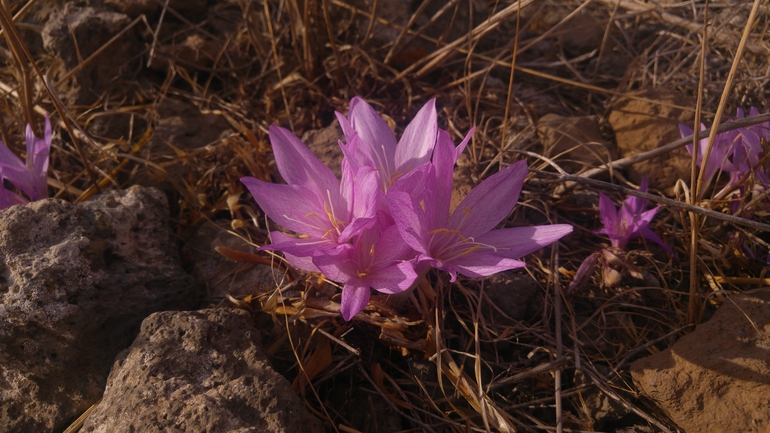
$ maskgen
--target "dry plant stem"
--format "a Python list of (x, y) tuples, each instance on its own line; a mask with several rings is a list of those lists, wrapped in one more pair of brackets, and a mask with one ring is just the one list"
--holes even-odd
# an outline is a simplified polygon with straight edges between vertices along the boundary
[[(740, 42), (724, 87), (716, 114), (712, 124), (719, 124), (722, 116), (725, 110), (735, 76), (744, 50), (751, 31), (751, 28), (756, 17), (760, 2), (760, 0), (754, 0), (754, 4), (750, 13)], [(709, 134), (708, 143), (702, 159), (702, 167), (707, 166), (710, 155), (716, 136), (716, 131), (712, 129)], [(699, 200), (702, 198), (702, 183), (705, 170), (700, 170), (697, 185), (695, 189), (699, 193), (694, 196)]]
[[(699, 174), (697, 162), (697, 157), (699, 150), (700, 131), (703, 97), (703, 90), (705, 79), (705, 57), (708, 45), (708, 20), (709, 0), (705, 1), (704, 20), (699, 67), (699, 79), (695, 117), (693, 128), (693, 136), (691, 162), (691, 188), (688, 202), (694, 206), (697, 202), (699, 184), (697, 180)], [(689, 261), (690, 267), (688, 313), (687, 319), (688, 323), (695, 323), (700, 304), (700, 298), (698, 294), (699, 281), (698, 276), (697, 255), (699, 231), (699, 214), (689, 211), (690, 221), (690, 242)], [(700, 171), (705, 171), (705, 161)]]
[(267, 0), (263, 4), (266, 23), (269, 31), (272, 50), (276, 73), (278, 77), (278, 84), (280, 88), (288, 121), (292, 132), (295, 132), (287, 96), (283, 83), (283, 79), (280, 67), (281, 65), (277, 50), (277, 46), (273, 29), (271, 16)]
[(548, 37), (552, 34), (557, 30), (561, 28), (561, 26), (568, 22), (577, 15), (584, 9), (594, 1), (592, 0), (585, 0), (582, 4), (575, 9), (566, 16), (555, 25), (528, 42), (525, 46), (520, 49), (522, 53), (528, 50), (535, 45)]
[[(554, 323), (555, 321), (556, 357), (560, 359), (563, 355), (562, 328), (562, 296), (561, 298), (562, 291), (559, 282), (559, 274), (558, 270), (559, 266), (558, 242), (551, 244), (551, 259), (552, 265), (551, 276), (553, 279), (552, 283), (555, 314)], [(561, 374), (561, 369), (557, 369), (554, 373), (555, 400), (556, 418), (556, 433), (563, 433), (563, 405), (561, 391), (562, 391)]]
[(337, 77), (338, 82), (342, 82), (343, 74), (343, 67), (341, 57), (338, 49), (336, 45), (334, 36), (332, 28), (331, 20), (329, 14), (329, 7), (328, 0), (322, 0), (323, 15), (326, 25), (329, 41), (337, 63), (336, 71)]
[[(607, 6), (614, 7), (618, 5), (627, 10), (638, 13), (651, 13), (663, 21), (679, 26), (693, 32), (699, 31), (704, 26), (692, 22), (672, 14), (663, 12), (658, 12), (653, 5), (634, 1), (624, 0), (599, 0), (599, 2)], [(718, 32), (711, 36), (721, 44), (730, 47), (734, 46), (736, 41), (735, 37), (729, 34), (722, 32)], [(768, 48), (762, 45), (749, 41), (747, 44), (747, 48), (754, 53), (767, 56), (770, 52)]]
[(507, 146), (506, 143), (507, 130), (512, 94), (512, 90), (515, 72), (515, 64), (517, 56), (519, 36), (520, 16), (520, 7), (516, 14), (516, 23), (513, 48), (511, 62), (505, 109), (502, 126), (502, 136), (500, 144), (500, 153), (502, 153)]
[(100, 403), (101, 403), (102, 399), (100, 398), (97, 402), (93, 404), (65, 429), (62, 433), (76, 433), (80, 431), (89, 415), (97, 408)]
[(20, 100), (26, 123), (30, 125), (34, 128), (34, 121), (32, 112), (33, 98), (32, 92), (33, 80), (30, 64), (33, 60), (24, 55), (23, 43), (19, 37), (14, 24), (13, 19), (10, 15), (10, 4), (9, 0), (2, 0), (2, 14), (0, 14), (0, 26), (2, 27), (10, 51), (18, 71), (20, 84)]
[[(681, 106), (673, 104), (668, 104), (634, 95), (623, 92), (606, 89), (601, 87), (574, 81), (532, 69), (520, 66), (515, 66), (517, 71), (552, 81), (584, 89), (614, 96), (627, 98), (633, 100), (689, 111), (695, 111), (692, 107)], [(375, 19), (381, 24), (399, 30), (403, 28), (384, 19), (374, 17), (370, 14), (346, 3), (341, 0), (331, 0), (334, 5), (351, 11), (357, 14), (370, 19)], [(474, 58), (492, 65), (508, 68), (510, 67), (511, 62), (498, 59), (476, 53), (471, 53), (469, 50), (458, 45), (455, 50), (458, 54), (470, 55)], [(439, 40), (423, 35), (418, 35), (414, 32), (408, 30), (408, 34), (417, 36), (426, 41), (436, 44), (440, 44)], [(456, 80), (456, 84), (461, 84), (473, 77), (471, 76)], [(410, 71), (405, 70), (398, 74), (396, 78), (405, 77)], [(395, 77), (393, 81), (398, 81)]]
[[(539, 182), (547, 183), (564, 182), (573, 182), (586, 184), (598, 188), (602, 189), (640, 197), (656, 203), (698, 213), (698, 214), (754, 229), (770, 232), (770, 225), (726, 214), (683, 202), (647, 193), (643, 193), (637, 190), (627, 188), (610, 183), (575, 175), (561, 174), (557, 179), (551, 180), (539, 180)], [(531, 172), (550, 177), (555, 176), (555, 173), (533, 169), (529, 169)]]
[(407, 30), (411, 28), (414, 22), (422, 13), (425, 9), (431, 2), (431, 0), (424, 0), (414, 12), (410, 17), (405, 27), (401, 30), (385, 57), (382, 63), (389, 64), (397, 50)]
[(770, 278), (763, 278), (741, 277), (732, 277), (714, 276), (714, 281), (721, 284), (731, 284), (750, 285), (754, 284), (762, 286), (766, 286), (770, 285)]
[[(605, 172), (611, 169), (619, 169), (660, 156), (689, 144), (693, 143), (693, 134), (650, 151), (641, 153), (634, 155), (608, 163), (580, 174), (579, 176), (585, 178), (589, 178)], [(704, 134), (709, 134), (715, 129), (717, 133), (734, 130), (768, 121), (770, 121), (770, 112), (756, 116), (739, 119), (720, 125), (716, 128), (709, 128), (698, 132)]]
[(414, 71), (416, 68), (425, 64), (419, 71), (414, 74), (416, 78), (425, 74), (431, 70), (438, 64), (445, 60), (451, 55), (458, 53), (468, 54), (457, 48), (464, 44), (476, 40), (496, 28), (512, 16), (517, 10), (530, 4), (534, 0), (520, 0), (503, 9), (480, 24), (465, 35), (446, 45), (408, 67), (396, 76), (394, 80), (398, 81)]
[(628, 409), (655, 426), (662, 431), (668, 433), (673, 433), (668, 428), (656, 419), (641, 410), (607, 386), (599, 379), (600, 375), (587, 364), (582, 370), (601, 391), (614, 400), (618, 402)]
[[(156, 46), (158, 38), (165, 15), (169, 5), (169, 0), (165, 0), (158, 21), (158, 23), (154, 32), (152, 32), (153, 36), (153, 40), (149, 51), (148, 58), (147, 67), (150, 68), (151, 64), (154, 57), (154, 53)], [(142, 14), (141, 17), (145, 17)]]

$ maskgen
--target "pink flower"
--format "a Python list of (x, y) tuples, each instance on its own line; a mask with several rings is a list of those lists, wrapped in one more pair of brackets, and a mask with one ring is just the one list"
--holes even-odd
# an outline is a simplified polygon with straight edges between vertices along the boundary
[[(645, 211), (648, 200), (633, 196), (626, 197), (619, 211), (610, 199), (600, 192), (600, 218), (605, 227), (597, 231), (597, 233), (606, 235), (610, 238), (612, 246), (619, 249), (624, 249), (628, 241), (633, 238), (642, 237), (656, 242), (670, 254), (674, 252), (648, 227), (660, 207)], [(647, 192), (648, 179), (644, 176), (639, 188), (639, 192)]]
[(386, 196), (393, 217), (403, 238), (417, 253), (416, 264), (425, 264), (449, 272), (453, 282), (459, 273), (472, 278), (487, 276), (502, 271), (526, 266), (524, 262), (516, 260), (559, 239), (573, 230), (570, 224), (493, 229), (510, 213), (518, 199), (527, 171), (526, 161), (522, 161), (512, 165), (491, 176), (472, 190), (447, 219), (449, 204), (446, 198), (451, 193), (452, 183), (444, 180), (440, 175), (443, 170), (440, 154), (448, 155), (447, 161), (454, 157), (454, 149), (438, 149), (433, 163), (425, 165), (402, 178)]
[(397, 143), (393, 132), (380, 115), (367, 103), (359, 97), (354, 97), (351, 101), (347, 119), (341, 112), (336, 114), (346, 138), (347, 144), (340, 144), (346, 156), (354, 166), (368, 166), (377, 170), (382, 192), (386, 192), (394, 181), (411, 170), (429, 161), (435, 145), (438, 128), (434, 98), (423, 106), (405, 129), (401, 138)]
[(331, 280), (345, 283), (342, 292), (341, 313), (347, 322), (366, 307), (370, 298), (370, 287), (385, 294), (395, 294), (409, 289), (418, 277), (411, 262), (414, 252), (402, 239), (396, 226), (392, 225), (386, 227), (380, 223), (386, 216), (371, 227), (364, 230), (353, 243), (343, 244), (332, 251), (316, 254), (313, 258), (314, 264)]
[(14, 154), (4, 143), (0, 142), (0, 189), (4, 190), (0, 194), (0, 208), (9, 207), (8, 203), (16, 204), (28, 202), (21, 197), (3, 188), (1, 183), (3, 178), (8, 180), (28, 197), (29, 201), (35, 201), (48, 197), (47, 180), (47, 174), (52, 136), (52, 128), (49, 120), (46, 115), (44, 139), (38, 139), (33, 133), (30, 124), (26, 129), (26, 163)]
[(369, 167), (361, 167), (355, 174), (349, 164), (343, 163), (343, 178), (341, 184), (327, 166), (322, 164), (303, 142), (286, 129), (273, 125), (269, 132), (278, 169), (287, 184), (275, 184), (248, 177), (241, 179), (264, 212), (274, 221), (283, 227), (298, 233), (296, 238), (277, 232), (270, 233), (274, 243), (261, 248), (283, 251), (291, 263), (304, 270), (318, 271), (309, 257), (317, 251), (331, 249), (348, 242), (374, 221), (379, 190), (376, 172)]

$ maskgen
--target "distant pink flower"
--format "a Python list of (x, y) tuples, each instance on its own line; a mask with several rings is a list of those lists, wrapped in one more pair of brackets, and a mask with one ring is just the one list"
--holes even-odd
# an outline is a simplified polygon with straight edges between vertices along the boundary
[[(0, 142), (0, 188), (3, 188), (1, 182), (4, 177), (26, 195), (29, 201), (35, 201), (48, 197), (47, 180), (47, 174), (52, 136), (52, 128), (49, 120), (46, 115), (45, 126), (45, 134), (43, 139), (38, 139), (34, 134), (30, 125), (26, 126), (26, 163), (14, 154), (4, 143)], [(2, 205), (9, 203), (14, 204), (23, 203), (27, 201), (12, 192), (4, 190), (0, 194), (0, 208), (7, 207)]]
[[(605, 226), (596, 233), (608, 235), (613, 247), (623, 250), (630, 239), (642, 237), (657, 243), (670, 254), (674, 252), (648, 227), (660, 207), (645, 211), (648, 200), (633, 196), (626, 197), (619, 211), (610, 199), (600, 192), (600, 204), (599, 208), (601, 221)], [(639, 188), (639, 192), (647, 192), (648, 177), (644, 176)]]

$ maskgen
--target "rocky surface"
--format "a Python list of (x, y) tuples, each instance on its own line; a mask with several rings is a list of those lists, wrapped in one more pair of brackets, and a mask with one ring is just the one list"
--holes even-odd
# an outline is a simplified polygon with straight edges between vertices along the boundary
[(181, 267), (178, 250), (169, 228), (168, 206), (164, 196), (157, 190), (135, 187), (124, 191), (110, 191), (86, 202), (74, 204), (48, 198), (25, 206), (14, 206), (0, 212), (0, 423), (5, 431), (34, 432), (59, 431), (101, 397), (110, 367), (116, 354), (130, 344), (144, 317), (158, 310), (196, 307), (199, 298), (194, 280)]
[(243, 310), (216, 309), (191, 312), (165, 312), (153, 314), (142, 323), (141, 332), (129, 349), (119, 356), (110, 375), (103, 400), (85, 422), (81, 432), (211, 432), (324, 432), (322, 424), (307, 411), (286, 380), (273, 370), (259, 348), (259, 332), (252, 326), (249, 314)]
[[(688, 98), (670, 91), (647, 90), (642, 92), (637, 92), (635, 96), (649, 100), (622, 98), (613, 107), (608, 119), (615, 133), (620, 159), (657, 148), (681, 138), (678, 127), (679, 123), (692, 124), (692, 112), (673, 107), (676, 106), (696, 106)], [(628, 167), (629, 180), (639, 184), (643, 175), (648, 175), (650, 188), (662, 190), (670, 195), (678, 179), (689, 179), (691, 158), (684, 147), (663, 155)]]
[(537, 126), (538, 133), (543, 149), (543, 155), (552, 159), (566, 171), (572, 174), (604, 164), (614, 159), (615, 147), (602, 138), (596, 117), (565, 117), (554, 114), (547, 114), (539, 119)]
[(193, 276), (205, 287), (207, 299), (214, 301), (219, 300), (229, 294), (234, 296), (252, 294), (269, 287), (274, 287), (285, 277), (282, 273), (269, 266), (257, 264), (239, 263), (227, 258), (216, 252), (216, 247), (223, 246), (233, 250), (255, 253), (255, 248), (240, 238), (228, 232), (229, 221), (207, 222), (201, 225), (186, 243), (184, 251), (184, 262), (190, 264)]
[(770, 289), (761, 289), (731, 296), (708, 322), (697, 327), (695, 331), (683, 337), (669, 349), (632, 363), (631, 370), (634, 382), (642, 393), (653, 401), (687, 433), (712, 432), (766, 432), (770, 430)]
[[(73, 3), (67, 3), (61, 9), (50, 12), (52, 17), (45, 25), (42, 31), (42, 39), (44, 48), (61, 61), (65, 71), (71, 71), (80, 66), (84, 59), (97, 52), (111, 39), (123, 30), (132, 22), (126, 14), (90, 7), (82, 7)], [(97, 61), (89, 62), (63, 84), (62, 98), (76, 104), (89, 104), (98, 100), (109, 87), (117, 84), (117, 80), (135, 75), (142, 62), (140, 53), (144, 45), (134, 26), (121, 36), (119, 40), (100, 52)]]

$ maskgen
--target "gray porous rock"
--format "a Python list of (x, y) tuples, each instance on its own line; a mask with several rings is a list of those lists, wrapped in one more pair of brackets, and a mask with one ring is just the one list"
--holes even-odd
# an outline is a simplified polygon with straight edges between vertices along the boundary
[(165, 432), (206, 432), (210, 433), (281, 432), (311, 433), (324, 431), (322, 424), (308, 412), (286, 379), (273, 370), (259, 347), (259, 332), (253, 327), (249, 314), (243, 310), (221, 308), (188, 312), (162, 312), (151, 315), (142, 323), (141, 332), (131, 346), (118, 357), (109, 378), (103, 400), (86, 420), (81, 433)]
[(165, 197), (158, 190), (135, 187), (128, 190), (106, 192), (89, 201), (75, 204), (53, 199), (46, 199), (23, 206), (13, 206), (0, 212), (0, 426), (0, 430), (11, 432), (40, 432), (61, 431), (74, 419), (100, 398), (116, 355), (130, 345), (144, 317), (158, 310), (196, 307), (199, 301), (195, 280), (183, 270), (169, 224), (168, 206)]

